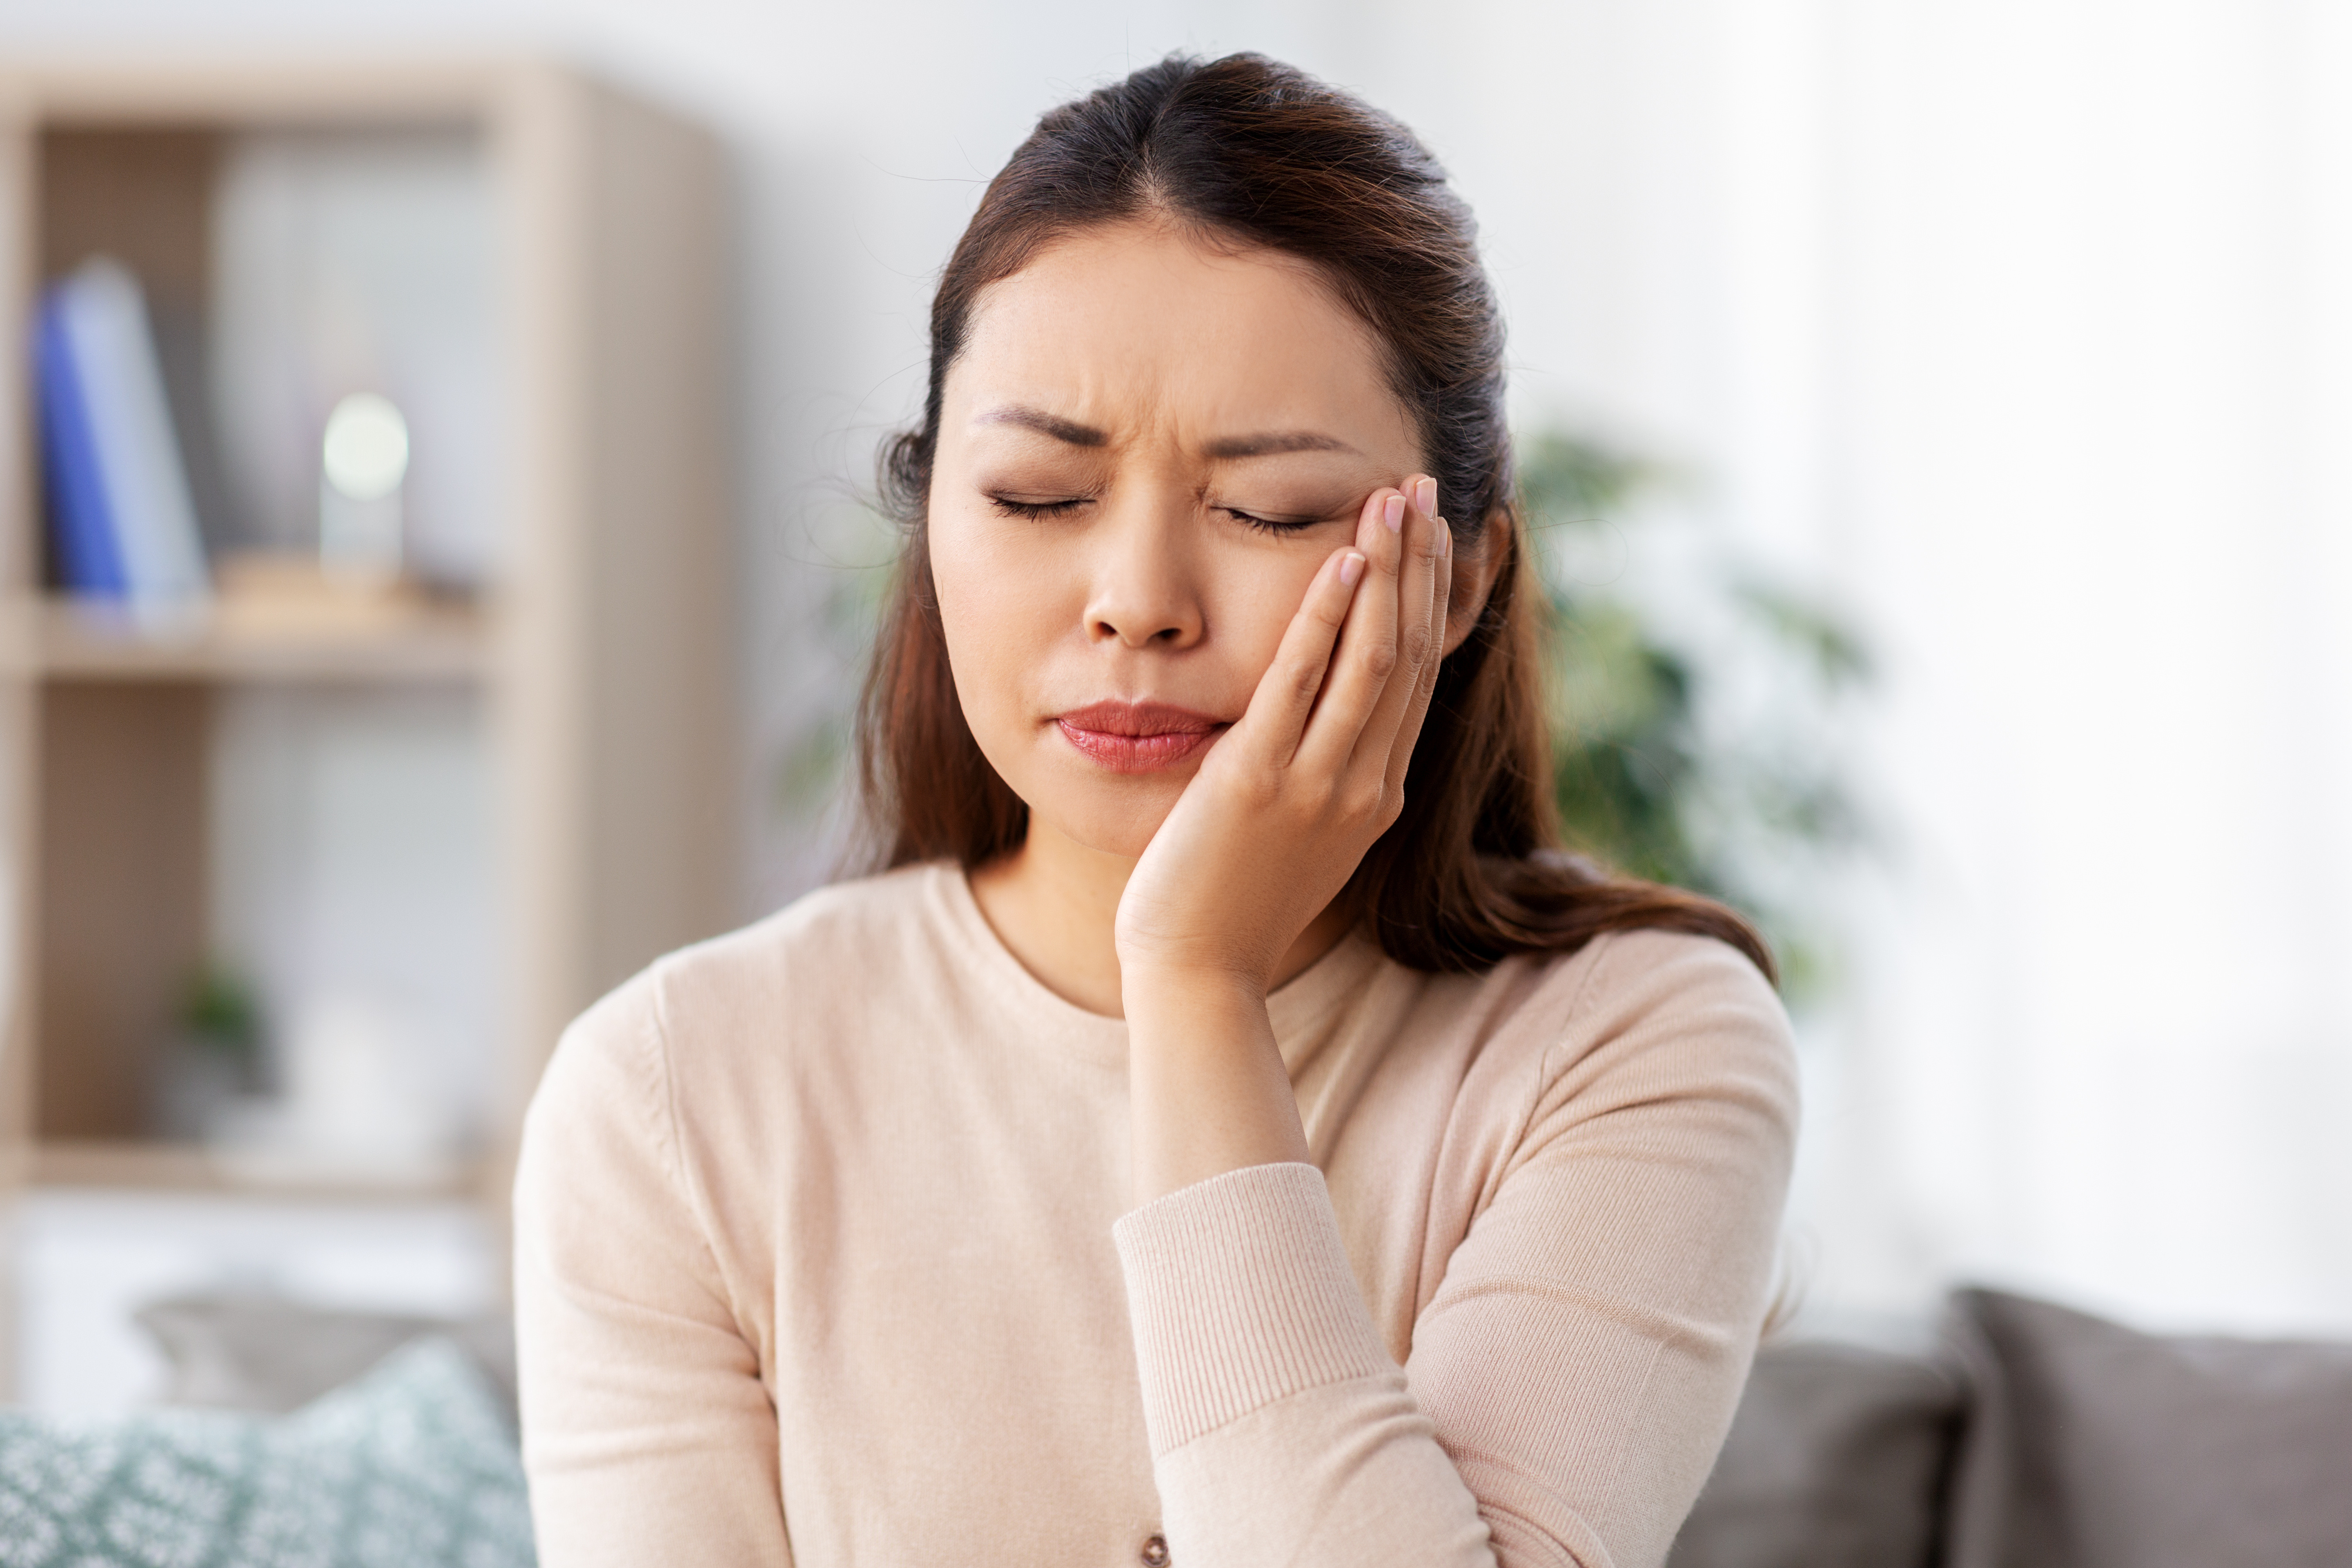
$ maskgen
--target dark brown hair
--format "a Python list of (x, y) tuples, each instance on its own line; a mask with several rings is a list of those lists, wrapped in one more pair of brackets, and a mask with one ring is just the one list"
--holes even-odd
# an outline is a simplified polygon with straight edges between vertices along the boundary
[(1215, 243), (1261, 247), (1305, 259), (1373, 331), (1387, 353), (1391, 386), (1412, 414), (1460, 547), (1499, 551), (1498, 574), (1474, 626), (1444, 665), (1409, 770), (1402, 815), (1362, 861), (1349, 889), (1381, 948), (1399, 963), (1429, 971), (1478, 971), (1516, 952), (1572, 951), (1604, 931), (1658, 927), (1719, 937), (1773, 975), (1771, 954), (1749, 923), (1719, 904), (1678, 889), (1606, 875), (1562, 850), (1551, 795), (1538, 623), (1547, 602), (1528, 573), (1504, 407), (1503, 322), (1475, 245), (1475, 220), (1430, 154), (1401, 123), (1295, 69), (1253, 54), (1208, 61), (1174, 56), (1046, 114), (988, 188), (942, 276), (932, 310), (929, 375), (923, 423), (885, 447), (881, 488), (908, 537), (862, 700), (858, 757), (866, 810), (884, 867), (949, 858), (977, 867), (1023, 842), (1028, 809), (986, 761), (965, 721), (953, 683), (929, 567), (926, 512), (947, 374), (962, 349), (977, 297), (1060, 236), (1140, 217), (1172, 223)]

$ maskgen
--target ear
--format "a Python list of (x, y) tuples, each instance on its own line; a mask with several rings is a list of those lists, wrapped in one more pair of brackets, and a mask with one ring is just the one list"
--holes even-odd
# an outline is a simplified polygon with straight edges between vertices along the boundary
[(1445, 654), (1451, 655), (1465, 638), (1480, 616), (1504, 565), (1517, 546), (1509, 515), (1498, 510), (1486, 518), (1475, 548), (1462, 548), (1457, 541), (1446, 619)]

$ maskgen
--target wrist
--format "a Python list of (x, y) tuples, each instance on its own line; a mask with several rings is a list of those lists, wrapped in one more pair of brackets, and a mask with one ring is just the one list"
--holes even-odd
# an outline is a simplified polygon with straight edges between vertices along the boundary
[(1157, 963), (1122, 963), (1120, 978), (1122, 1008), (1131, 1026), (1166, 1017), (1204, 1021), (1238, 1013), (1264, 1014), (1268, 988), (1261, 978), (1231, 967)]

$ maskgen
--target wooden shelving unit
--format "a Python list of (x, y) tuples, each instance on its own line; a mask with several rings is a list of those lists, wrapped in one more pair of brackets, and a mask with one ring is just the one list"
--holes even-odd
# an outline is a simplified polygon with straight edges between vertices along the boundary
[(215, 616), (158, 633), (100, 618), (69, 603), (34, 599), (0, 611), (0, 669), (19, 679), (41, 681), (416, 683), (479, 682), (492, 668), (488, 616), (471, 610), (437, 610), (398, 622), (302, 627), (244, 627)]
[[(467, 1192), (501, 1217), (520, 1111), (562, 1026), (593, 997), (663, 951), (722, 929), (734, 919), (731, 593), (724, 475), (724, 168), (713, 141), (675, 116), (562, 68), (520, 61), (270, 60), (13, 63), (0, 68), (0, 840), (12, 915), (0, 927), (0, 1184), (400, 1201)], [(201, 296), (213, 149), (237, 132), (268, 129), (460, 131), (478, 138), (495, 191), (504, 547), (498, 576), (478, 601), (352, 628), (248, 627), (227, 618), (155, 633), (102, 623), (47, 595), (26, 331), (37, 289), (94, 246), (123, 258), (156, 296)], [(457, 688), (477, 703), (492, 760), (499, 991), (489, 1135), (460, 1167), (384, 1177), (257, 1163), (150, 1138), (142, 1086), (186, 974), (206, 956), (208, 746), (225, 694), (289, 683), (326, 695)]]
[(51, 1140), (33, 1147), (29, 1167), (16, 1173), (29, 1186), (172, 1191), (334, 1201), (434, 1201), (475, 1195), (482, 1174), (476, 1161), (454, 1161), (436, 1166), (394, 1172), (366, 1171), (288, 1159), (244, 1156), (195, 1144), (138, 1140), (110, 1142)]

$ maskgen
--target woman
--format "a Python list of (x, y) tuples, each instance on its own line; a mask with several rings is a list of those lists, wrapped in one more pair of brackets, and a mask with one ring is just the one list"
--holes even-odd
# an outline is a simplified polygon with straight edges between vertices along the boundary
[(865, 774), (892, 868), (655, 965), (568, 1032), (531, 1108), (516, 1205), (525, 1438), (544, 1563), (593, 1563), (1655, 1564), (1712, 1463), (1759, 1329), (1795, 1121), (1790, 1051), (1762, 946), (1735, 915), (1673, 890), (1603, 879), (1552, 847), (1527, 576), (1503, 421), (1501, 328), (1464, 208), (1399, 125), (1282, 65), (1170, 59), (1048, 115), (988, 189), (939, 287), (924, 420), (886, 465), (910, 539), (866, 699)]

